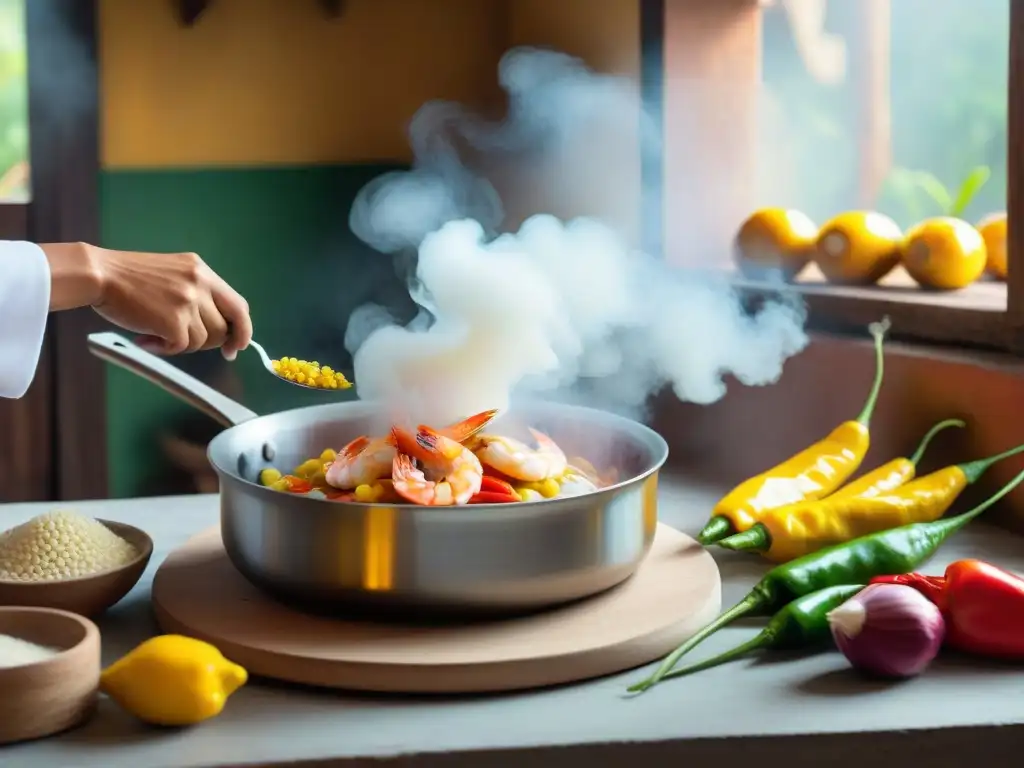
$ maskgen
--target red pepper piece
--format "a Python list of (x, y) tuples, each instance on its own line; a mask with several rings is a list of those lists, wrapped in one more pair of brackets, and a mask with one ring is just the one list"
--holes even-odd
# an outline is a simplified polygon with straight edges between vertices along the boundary
[(511, 484), (500, 478), (487, 475), (483, 475), (481, 483), (481, 492), (501, 493), (510, 496), (517, 496)]
[(917, 573), (888, 575), (873, 577), (868, 583), (898, 584), (912, 587), (920, 592), (932, 602), (939, 606), (942, 599), (942, 594), (945, 589), (946, 581), (945, 577), (929, 576)]
[(939, 607), (946, 621), (945, 645), (960, 651), (1009, 660), (1024, 660), (1024, 579), (986, 562), (971, 559), (954, 562), (948, 566), (943, 577), (924, 576), (920, 574), (910, 574), (894, 577), (879, 577), (872, 579), (871, 583), (902, 583), (917, 589)]
[(490, 503), (513, 503), (521, 501), (517, 496), (501, 493), (485, 491), (480, 491), (469, 499), (469, 504)]
[(283, 479), (288, 483), (288, 491), (292, 493), (299, 494), (307, 493), (313, 490), (313, 486), (311, 482), (293, 475), (285, 475)]
[(515, 479), (485, 463), (481, 462), (485, 479), (489, 477), (510, 483), (515, 481)]

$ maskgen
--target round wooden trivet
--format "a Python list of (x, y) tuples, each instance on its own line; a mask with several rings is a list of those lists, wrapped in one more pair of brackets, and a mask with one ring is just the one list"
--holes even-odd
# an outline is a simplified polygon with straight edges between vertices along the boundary
[(526, 617), (450, 626), (422, 626), (340, 620), (302, 613), (264, 596), (233, 568), (224, 551), (218, 528), (199, 533), (170, 555), (160, 567), (153, 583), (152, 598), (158, 621), (165, 632), (184, 634), (210, 642), (254, 675), (295, 683), (364, 691), (416, 693), (458, 693), (504, 691), (541, 687), (603, 676), (643, 665), (662, 657), (716, 616), (721, 606), (721, 578), (713, 558), (690, 537), (660, 524), (651, 551), (637, 573), (622, 585), (588, 600)]

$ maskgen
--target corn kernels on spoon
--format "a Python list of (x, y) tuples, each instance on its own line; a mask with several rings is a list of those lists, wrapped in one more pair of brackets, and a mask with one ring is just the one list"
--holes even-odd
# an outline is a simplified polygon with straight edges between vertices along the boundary
[(277, 378), (299, 387), (321, 390), (341, 390), (350, 388), (352, 385), (342, 373), (327, 366), (321, 366), (318, 362), (301, 360), (293, 357), (283, 357), (279, 359), (272, 359), (263, 347), (255, 341), (251, 341), (250, 345), (258, 354), (265, 368)]

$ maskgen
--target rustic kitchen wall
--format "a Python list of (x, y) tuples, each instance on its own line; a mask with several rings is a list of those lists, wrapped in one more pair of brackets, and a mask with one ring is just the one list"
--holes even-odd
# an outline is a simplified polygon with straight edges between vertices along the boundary
[[(193, 28), (182, 28), (168, 0), (99, 0), (102, 116), (102, 231), (105, 246), (162, 251), (195, 250), (247, 296), (252, 306), (257, 337), (275, 353), (319, 357), (322, 363), (341, 358), (344, 322), (352, 308), (371, 298), (401, 302), (403, 292), (389, 258), (370, 252), (347, 230), (347, 211), (354, 195), (371, 177), (410, 161), (405, 127), (418, 106), (434, 98), (453, 99), (485, 110), (501, 106), (495, 75), (500, 55), (513, 44), (547, 45), (584, 57), (594, 68), (635, 76), (639, 73), (639, 32), (636, 0), (349, 0), (341, 17), (328, 20), (314, 0), (215, 0)], [(144, 494), (163, 463), (157, 437), (192, 412), (149, 384), (108, 368), (108, 445), (112, 496)], [(323, 400), (268, 378), (252, 355), (244, 355), (232, 367), (241, 373), (246, 403), (261, 413)]]

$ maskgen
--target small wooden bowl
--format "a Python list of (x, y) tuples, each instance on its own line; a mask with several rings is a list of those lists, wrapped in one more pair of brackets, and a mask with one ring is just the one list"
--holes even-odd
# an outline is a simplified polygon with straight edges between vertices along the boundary
[(135, 546), (139, 553), (138, 557), (122, 567), (83, 577), (56, 581), (27, 582), (0, 580), (0, 606), (17, 606), (49, 608), (67, 611), (90, 617), (98, 615), (118, 602), (134, 587), (141, 577), (152, 555), (153, 543), (150, 537), (143, 531), (127, 524), (104, 520), (97, 520), (110, 530)]
[(101, 667), (101, 646), (99, 630), (92, 621), (68, 612), (42, 608), (0, 607), (0, 634), (13, 636), (25, 641), (56, 649), (60, 652), (46, 660), (14, 667), (0, 668), (0, 745), (47, 736), (79, 725), (91, 716), (96, 705)]

